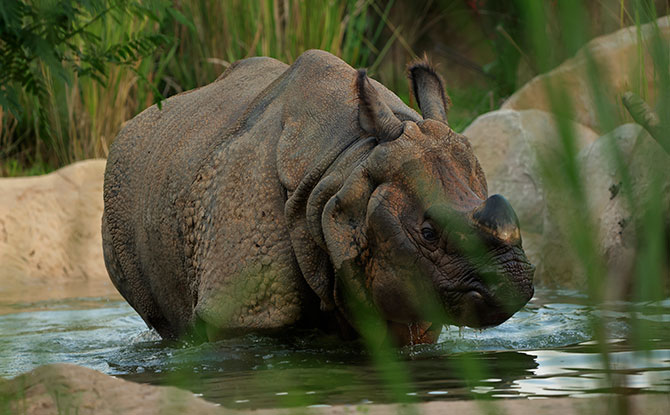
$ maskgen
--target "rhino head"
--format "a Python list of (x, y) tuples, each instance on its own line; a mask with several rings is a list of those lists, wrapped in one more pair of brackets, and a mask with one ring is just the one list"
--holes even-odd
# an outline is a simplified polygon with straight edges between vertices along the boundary
[(333, 297), (322, 302), (322, 309), (332, 303), (355, 328), (358, 322), (352, 307), (356, 305), (377, 312), (388, 324), (389, 330), (400, 343), (435, 341), (443, 323), (480, 328), (501, 324), (529, 301), (534, 291), (532, 283), (534, 268), (523, 251), (518, 218), (506, 199), (499, 195), (488, 196), (485, 176), (466, 137), (454, 132), (447, 124), (448, 99), (441, 79), (428, 64), (420, 63), (409, 67), (413, 95), (423, 113), (422, 121), (400, 120), (389, 108), (364, 72), (359, 70), (355, 84), (359, 103), (359, 121), (361, 129), (377, 141), (369, 154), (344, 178), (336, 193), (325, 202), (320, 219), (321, 236), (336, 274)]

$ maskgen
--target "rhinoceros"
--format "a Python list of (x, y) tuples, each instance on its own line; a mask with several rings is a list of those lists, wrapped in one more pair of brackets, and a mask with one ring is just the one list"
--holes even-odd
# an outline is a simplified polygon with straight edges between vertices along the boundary
[[(448, 97), (441, 78), (427, 61), (418, 61), (407, 68), (412, 92), (422, 117), (381, 84), (327, 52), (315, 50), (304, 52), (291, 66), (268, 57), (254, 57), (235, 62), (212, 84), (168, 98), (160, 109), (153, 105), (127, 123), (111, 146), (105, 172), (102, 229), (105, 265), (115, 286), (140, 316), (164, 338), (177, 338), (193, 333), (210, 340), (256, 331), (271, 333), (293, 327), (318, 328), (350, 337), (362, 334), (361, 316), (377, 316), (397, 343), (434, 342), (443, 324), (489, 327), (505, 321), (532, 298), (534, 268), (523, 251), (518, 219), (508, 201), (500, 195), (488, 196), (486, 179), (467, 139), (447, 126)], [(442, 311), (428, 318), (426, 309)]]

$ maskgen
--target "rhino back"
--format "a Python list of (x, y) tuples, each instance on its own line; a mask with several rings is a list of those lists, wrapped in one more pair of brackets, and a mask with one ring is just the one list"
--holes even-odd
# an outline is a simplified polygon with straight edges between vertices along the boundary
[(110, 150), (105, 175), (103, 233), (105, 260), (111, 278), (121, 293), (146, 321), (167, 337), (173, 337), (192, 322), (192, 312), (195, 302), (193, 282), (185, 274), (183, 255), (184, 237), (181, 227), (182, 213), (178, 211), (177, 198), (195, 181), (196, 173), (212, 150), (224, 142), (238, 119), (252, 100), (288, 67), (284, 64), (271, 58), (252, 58), (235, 63), (215, 82), (201, 88), (174, 96), (165, 101), (162, 109), (152, 106), (130, 121), (115, 140)]

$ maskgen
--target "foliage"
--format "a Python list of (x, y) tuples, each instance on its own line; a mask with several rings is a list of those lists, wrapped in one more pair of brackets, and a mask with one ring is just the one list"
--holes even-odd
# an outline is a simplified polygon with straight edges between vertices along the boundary
[[(636, 198), (630, 170), (618, 143), (611, 139), (605, 142), (609, 158), (621, 176), (621, 193), (631, 213), (630, 224), (635, 230), (635, 239), (632, 243), (638, 251), (635, 259), (634, 270), (624, 290), (632, 300), (639, 302), (622, 311), (635, 315), (639, 315), (639, 303), (667, 299), (668, 275), (668, 260), (670, 225), (663, 205), (665, 196), (662, 183), (667, 182), (667, 178), (659, 177), (660, 166), (649, 165), (648, 192), (640, 199)], [(577, 260), (575, 266), (585, 270), (589, 300), (596, 306), (607, 302), (608, 287), (613, 281), (600, 248), (596, 224), (600, 220), (589, 207), (589, 178), (584, 176), (577, 161), (575, 132), (567, 118), (557, 118), (558, 126), (561, 136), (561, 155), (557, 158), (543, 160), (543, 178), (550, 191), (565, 198), (575, 210), (560, 212), (562, 222), (568, 225), (564, 230), (571, 247), (569, 254)], [(670, 45), (662, 39), (659, 27), (654, 21), (657, 17), (654, 5), (646, 1), (634, 1), (628, 12), (634, 19), (639, 33), (642, 22), (651, 22), (651, 32), (644, 37), (639, 37), (638, 50), (639, 64), (643, 71), (646, 64), (643, 58), (645, 49), (651, 56), (651, 63), (654, 67), (655, 83), (658, 98), (654, 109), (657, 114), (667, 114), (670, 109), (668, 95), (670, 84), (670, 68), (667, 63), (670, 55)], [(595, 102), (595, 112), (602, 131), (609, 131), (618, 126), (614, 108), (618, 103), (611, 100), (607, 93), (611, 89), (607, 76), (607, 68), (600, 67), (588, 48), (585, 50), (589, 91)], [(552, 68), (552, 55), (545, 46), (556, 42), (545, 31), (549, 14), (542, 4), (529, 0), (524, 3), (527, 37), (533, 40), (532, 47), (536, 54), (539, 67)], [(588, 41), (588, 27), (579, 1), (566, 1), (555, 17), (561, 22), (569, 38), (557, 44), (569, 49)], [(662, 147), (668, 148), (667, 138), (670, 134), (667, 122), (656, 122), (659, 117), (645, 104), (628, 92), (621, 97), (635, 118), (642, 121)], [(593, 318), (593, 324), (603, 361), (608, 370), (607, 383), (615, 388), (621, 386), (622, 379), (609, 371), (612, 367), (607, 329), (602, 318)], [(644, 319), (638, 318), (631, 330), (629, 341), (642, 351), (652, 348), (653, 338)], [(574, 111), (565, 91), (546, 85), (553, 113), (572, 115)], [(626, 408), (619, 408), (620, 413), (626, 413)], [(650, 91), (642, 90), (644, 96)]]
[[(174, 55), (180, 59), (171, 59), (167, 64), (167, 75), (164, 81), (164, 93), (179, 92), (212, 82), (231, 62), (251, 56), (270, 56), (291, 64), (305, 50), (316, 48), (326, 50), (342, 58), (353, 66), (368, 66), (384, 54), (375, 48), (383, 28), (383, 21), (371, 12), (370, 0), (348, 0), (339, 2), (324, 0), (313, 1), (289, 0), (248, 1), (240, 0), (213, 2), (198, 0), (181, 0), (175, 5), (185, 19), (165, 21), (160, 31), (180, 40)], [(388, 13), (394, 1), (390, 1), (386, 9)]]
[(392, 5), (392, 0), (383, 10), (373, 6), (370, 0), (267, 1), (137, 0), (92, 0), (81, 2), (69, 0), (10, 0), (0, 5), (2, 23), (0, 109), (0, 175), (26, 173), (10, 167), (10, 159), (27, 169), (34, 164), (52, 169), (82, 158), (104, 157), (111, 142), (125, 121), (163, 97), (212, 82), (232, 61), (261, 53), (290, 63), (307, 48), (327, 49), (356, 66), (369, 66), (384, 56), (393, 39), (382, 39), (383, 18)]
[[(126, 68), (142, 79), (147, 79), (135, 65), (142, 59), (152, 55), (160, 46), (169, 44), (170, 39), (163, 34), (133, 29), (127, 22), (158, 23), (170, 10), (167, 0), (151, 0), (140, 3), (128, 0), (92, 0), (77, 2), (66, 0), (5, 0), (0, 5), (0, 97), (2, 128), (0, 161), (12, 155), (19, 157), (23, 151), (36, 151), (29, 164), (40, 163), (43, 158), (51, 165), (58, 165), (94, 155), (87, 149), (77, 148), (77, 138), (83, 134), (71, 125), (79, 121), (80, 101), (78, 94), (84, 92), (81, 86), (95, 84), (104, 89), (121, 68)], [(115, 29), (125, 26), (129, 29), (119, 33)]]
[(131, 3), (127, 0), (94, 0), (75, 3), (68, 1), (45, 1), (7, 0), (0, 5), (0, 33), (2, 40), (0, 44), (0, 64), (3, 68), (1, 74), (0, 105), (11, 110), (16, 115), (20, 115), (17, 97), (19, 88), (43, 101), (47, 90), (45, 72), (71, 83), (71, 72), (80, 77), (89, 76), (104, 85), (109, 65), (130, 65), (151, 54), (160, 45), (166, 43), (167, 38), (159, 34), (132, 34), (117, 42), (107, 43), (95, 32), (95, 24), (109, 14), (116, 21), (132, 16), (157, 20), (155, 10), (165, 8), (159, 1), (148, 4)]

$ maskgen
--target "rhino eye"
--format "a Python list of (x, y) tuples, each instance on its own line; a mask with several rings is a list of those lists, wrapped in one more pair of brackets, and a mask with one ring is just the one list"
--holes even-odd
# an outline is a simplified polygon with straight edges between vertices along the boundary
[(422, 228), (421, 231), (422, 236), (424, 240), (430, 243), (434, 243), (434, 242), (438, 241), (439, 237), (438, 233), (436, 231), (433, 226), (429, 223), (425, 223)]

